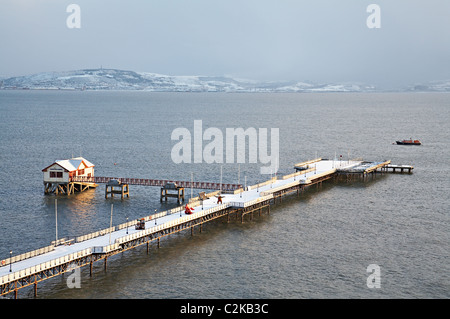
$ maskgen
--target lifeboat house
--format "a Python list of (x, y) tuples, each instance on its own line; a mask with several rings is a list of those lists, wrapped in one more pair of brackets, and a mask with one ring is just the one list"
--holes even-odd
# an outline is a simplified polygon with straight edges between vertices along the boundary
[(92, 187), (97, 187), (98, 185), (94, 183), (81, 182), (77, 182), (75, 178), (76, 176), (90, 177), (94, 177), (94, 167), (95, 165), (82, 157), (78, 157), (70, 159), (56, 161), (42, 170), (43, 174), (43, 181), (45, 188), (44, 193), (47, 194), (53, 193), (70, 195), (77, 191), (81, 192)]

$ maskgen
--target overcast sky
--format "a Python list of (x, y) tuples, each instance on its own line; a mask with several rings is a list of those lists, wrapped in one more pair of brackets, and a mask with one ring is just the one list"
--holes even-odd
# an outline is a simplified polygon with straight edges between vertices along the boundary
[[(257, 80), (309, 80), (318, 82), (355, 81), (387, 87), (436, 80), (450, 79), (450, 0), (307, 0), (134, 0), (130, 1), (104, 0), (0, 0), (0, 76), (17, 76), (49, 71), (60, 71), (102, 67), (176, 75), (224, 75)], [(81, 29), (69, 29), (66, 24), (68, 4), (79, 4), (81, 11)], [(371, 13), (366, 12), (367, 6), (373, 3), (380, 6), (381, 29), (369, 29), (365, 22)]]

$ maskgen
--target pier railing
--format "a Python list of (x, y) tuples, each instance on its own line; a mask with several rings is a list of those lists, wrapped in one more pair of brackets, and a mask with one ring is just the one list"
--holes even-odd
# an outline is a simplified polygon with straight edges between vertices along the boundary
[(261, 197), (251, 201), (237, 202), (230, 202), (229, 205), (230, 207), (243, 208), (249, 207), (259, 203), (262, 202), (269, 200), (273, 198), (273, 194), (272, 193), (268, 194), (265, 194), (261, 193)]
[(273, 193), (279, 192), (279, 191), (293, 187), (294, 187), (300, 184), (300, 181), (296, 181), (286, 184), (261, 192), (261, 196), (265, 196), (272, 195), (273, 197)]
[(197, 219), (212, 213), (228, 208), (229, 204), (227, 203), (210, 208), (202, 211), (181, 217), (171, 221), (166, 222), (162, 224), (154, 226), (144, 230), (118, 238), (115, 241), (116, 244), (120, 244), (149, 235), (149, 234), (157, 232), (161, 230), (182, 224), (187, 222), (191, 220)]
[(42, 271), (49, 270), (60, 265), (67, 264), (67, 263), (92, 254), (92, 248), (88, 248), (57, 258), (53, 259), (49, 261), (32, 266), (19, 271), (15, 271), (10, 273), (11, 274), (5, 275), (0, 277), (0, 285), (6, 284), (13, 281), (18, 280), (37, 273)]
[(285, 174), (282, 178), (283, 180), (288, 179), (294, 177), (294, 178), (298, 176), (303, 175), (310, 172), (314, 171), (317, 169), (314, 167), (312, 168), (308, 168), (310, 169), (303, 170), (293, 173), (286, 175)]
[(76, 241), (77, 243), (80, 242), (98, 237), (115, 231), (116, 230), (116, 226), (111, 226), (113, 227), (108, 228), (85, 235), (76, 237)]
[(41, 248), (28, 252), (5, 259), (0, 261), (0, 267), (8, 265), (11, 263), (17, 262), (30, 258), (43, 254), (47, 253), (53, 250), (54, 250), (54, 245), (50, 245), (45, 247)]
[(277, 177), (276, 176), (264, 182), (259, 183), (254, 185), (248, 186), (248, 189), (251, 190), (256, 189), (262, 187), (266, 185), (268, 185), (277, 181)]
[(97, 176), (73, 176), (70, 181), (77, 183), (107, 183), (112, 180), (116, 180), (123, 184), (135, 185), (148, 186), (155, 186), (164, 187), (168, 183), (175, 183), (179, 187), (189, 188), (204, 189), (209, 189), (229, 191), (233, 191), (243, 187), (239, 184), (228, 184), (209, 182), (202, 182), (180, 181), (166, 180), (152, 179), (130, 178), (105, 177)]

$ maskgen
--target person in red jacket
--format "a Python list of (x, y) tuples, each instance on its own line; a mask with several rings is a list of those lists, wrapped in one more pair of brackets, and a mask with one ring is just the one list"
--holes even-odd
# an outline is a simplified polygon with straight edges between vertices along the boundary
[(192, 214), (194, 210), (194, 209), (188, 206), (188, 204), (186, 204), (185, 209), (185, 214)]

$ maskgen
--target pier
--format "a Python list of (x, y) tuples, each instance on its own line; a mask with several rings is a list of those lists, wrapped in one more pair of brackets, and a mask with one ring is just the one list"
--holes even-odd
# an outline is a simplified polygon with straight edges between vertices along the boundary
[[(14, 294), (17, 299), (19, 290), (26, 287), (34, 287), (34, 295), (37, 296), (38, 283), (51, 278), (84, 266), (90, 266), (90, 275), (93, 276), (93, 262), (103, 261), (106, 272), (108, 258), (115, 255), (145, 244), (149, 253), (149, 243), (156, 241), (159, 249), (159, 239), (187, 229), (193, 236), (195, 227), (202, 231), (202, 224), (223, 217), (229, 222), (232, 216), (243, 221), (248, 214), (252, 219), (254, 213), (270, 213), (270, 205), (282, 200), (283, 196), (294, 193), (298, 195), (306, 188), (316, 185), (318, 189), (324, 181), (342, 176), (359, 176), (363, 178), (369, 174), (387, 172), (391, 161), (371, 162), (352, 160), (346, 161), (330, 160), (320, 158), (293, 165), (296, 172), (280, 177), (274, 177), (264, 182), (243, 188), (235, 184), (224, 187), (223, 183), (213, 183), (197, 184), (198, 188), (209, 189), (203, 186), (216, 187), (214, 192), (209, 193), (201, 192), (199, 196), (190, 200), (189, 204), (193, 209), (193, 214), (186, 214), (184, 205), (159, 213), (145, 216), (140, 219), (114, 226), (89, 234), (70, 239), (65, 238), (52, 242), (49, 246), (0, 260), (0, 295)], [(95, 183), (100, 182), (108, 183), (111, 179), (100, 177), (82, 177), (81, 182)], [(194, 186), (193, 182), (175, 182), (178, 187)], [(156, 183), (155, 180), (133, 180), (137, 183)], [(164, 186), (170, 181), (159, 181), (157, 186)], [(120, 181), (125, 184), (132, 184), (132, 180)], [(216, 197), (221, 194), (221, 201)], [(134, 227), (139, 223), (139, 227)]]
[(82, 157), (73, 158), (64, 160), (58, 160), (53, 163), (42, 170), (43, 173), (44, 193), (49, 194), (53, 193), (57, 195), (61, 194), (70, 195), (76, 192), (82, 192), (85, 190), (92, 188), (96, 188), (98, 186), (95, 182), (77, 181), (75, 177), (81, 177), (83, 176), (90, 177), (94, 175), (94, 164)]
[[(120, 194), (122, 199), (126, 196), (129, 197), (129, 185), (152, 186), (157, 186), (161, 187), (161, 201), (171, 197), (176, 197), (179, 204), (185, 199), (185, 188), (212, 190), (234, 191), (243, 187), (241, 184), (227, 184), (210, 182), (179, 181), (156, 179), (126, 178), (91, 176), (77, 176), (70, 179), (71, 183), (79, 183), (93, 185), (104, 183), (106, 184), (105, 197), (106, 199), (110, 193), (113, 198), (113, 194)], [(176, 191), (176, 194), (170, 193), (170, 191)], [(119, 190), (114, 190), (114, 187), (121, 189)]]

